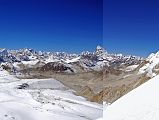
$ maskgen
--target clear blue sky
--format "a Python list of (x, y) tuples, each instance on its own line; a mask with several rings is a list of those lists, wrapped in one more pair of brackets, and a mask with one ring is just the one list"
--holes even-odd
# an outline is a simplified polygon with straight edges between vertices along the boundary
[(104, 8), (103, 15), (104, 23), (103, 25), (104, 29), (103, 33), (104, 39), (104, 45), (106, 49), (110, 52), (114, 52), (118, 53), (120, 52), (124, 54), (133, 54), (137, 55), (146, 56), (150, 53), (159, 50), (159, 1), (157, 0), (105, 0), (104, 3)]
[(25, 47), (32, 48), (38, 50), (60, 51), (73, 52), (80, 52), (83, 50), (93, 50), (98, 44), (102, 45), (102, 4), (102, 0), (0, 0), (0, 47), (2, 48), (17, 49)]

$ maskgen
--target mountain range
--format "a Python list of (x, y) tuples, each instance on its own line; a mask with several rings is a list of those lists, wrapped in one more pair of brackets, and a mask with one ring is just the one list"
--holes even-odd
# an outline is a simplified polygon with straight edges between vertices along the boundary
[[(97, 46), (94, 52), (84, 51), (80, 54), (70, 54), (63, 52), (48, 52), (36, 51), (32, 49), (9, 50), (5, 49), (0, 49), (0, 64), (2, 68), (6, 70), (20, 78), (55, 78), (62, 82), (71, 88), (77, 91), (77, 94), (85, 97), (92, 101), (98, 102), (107, 101), (109, 104), (115, 101), (119, 98), (148, 80), (155, 76), (159, 73), (158, 66), (159, 68), (158, 61), (159, 53), (154, 54), (154, 53), (150, 54), (147, 58), (143, 58), (138, 56), (117, 54), (108, 53), (103, 47)], [(82, 84), (77, 83), (81, 82)]]
[[(8, 67), (10, 67), (15, 70), (19, 70), (21, 68), (18, 66), (26, 66), (26, 68), (33, 67), (45, 65), (49, 63), (59, 63), (64, 65), (65, 66), (69, 67), (69, 65), (72, 65), (77, 64), (84, 70), (89, 71), (93, 70), (98, 71), (102, 70), (103, 68), (111, 66), (112, 67), (117, 68), (121, 67), (125, 65), (126, 66), (135, 64), (139, 64), (138, 63), (142, 58), (134, 56), (128, 55), (130, 56), (124, 56), (121, 54), (108, 54), (108, 52), (103, 48), (99, 46), (98, 45), (94, 52), (85, 51), (80, 54), (70, 54), (63, 52), (48, 52), (36, 51), (32, 49), (26, 49), (14, 50), (0, 49), (0, 63), (4, 65), (5, 65), (6, 62), (6, 66), (8, 63)], [(75, 68), (72, 72), (76, 72)]]
[[(58, 83), (51, 83), (50, 79), (56, 80), (66, 87), (58, 88), (63, 95), (63, 89), (68, 89), (73, 90), (73, 94), (77, 96), (82, 96), (88, 101), (102, 104), (103, 102), (107, 104), (112, 104), (114, 107), (117, 101), (122, 101), (123, 96), (129, 96), (129, 94), (137, 88), (146, 82), (152, 79), (157, 77), (159, 73), (159, 52), (150, 54), (147, 58), (143, 58), (138, 56), (117, 54), (113, 54), (108, 52), (101, 46), (97, 46), (94, 52), (84, 51), (80, 54), (70, 54), (63, 52), (48, 52), (36, 51), (32, 49), (24, 49), (16, 50), (0, 49), (0, 78), (2, 86), (8, 85), (12, 85), (16, 79), (17, 83), (11, 90), (25, 90), (30, 91), (31, 88), (34, 92), (30, 93), (35, 100), (41, 102), (43, 105), (46, 101), (42, 102), (41, 99), (45, 99), (43, 98), (34, 97), (43, 93), (34, 93), (36, 90), (54, 90), (55, 89), (53, 84)], [(110, 110), (112, 114), (114, 110), (111, 106), (107, 105)], [(100, 114), (96, 114), (94, 118), (93, 117), (90, 119), (98, 118)], [(101, 109), (98, 104), (98, 112), (101, 113)], [(39, 81), (33, 85), (34, 81)], [(19, 84), (18, 80), (23, 82)], [(84, 119), (88, 119), (86, 115)], [(31, 80), (31, 83), (27, 82)], [(71, 100), (70, 102), (75, 102)], [(109, 120), (114, 120), (113, 118)], [(13, 76), (13, 82), (12, 78)]]
[(140, 85), (158, 74), (158, 53), (155, 54), (153, 53), (149, 56), (147, 58), (143, 58), (138, 56), (117, 54), (111, 54), (106, 51), (103, 47), (97, 46), (94, 52), (84, 51), (80, 54), (70, 54), (63, 52), (48, 52), (36, 51), (32, 49), (9, 50), (5, 49), (0, 49), (0, 64), (2, 68), (8, 71), (12, 74), (17, 76), (19, 78), (54, 78), (62, 82), (68, 86), (76, 91), (76, 94), (81, 95), (89, 99), (89, 100), (101, 103), (104, 101), (111, 103), (115, 101), (119, 98)]

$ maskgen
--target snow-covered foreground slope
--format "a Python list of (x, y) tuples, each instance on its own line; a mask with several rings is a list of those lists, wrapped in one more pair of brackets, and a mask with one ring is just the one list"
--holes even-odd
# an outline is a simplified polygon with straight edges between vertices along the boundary
[[(102, 105), (97, 104), (86, 101), (83, 97), (77, 96), (74, 95), (72, 90), (69, 89), (56, 80), (50, 79), (32, 79), (22, 80), (18, 79), (11, 75), (10, 75), (5, 71), (0, 71), (0, 120), (94, 120), (101, 116), (102, 116)], [(19, 84), (20, 85), (24, 83), (26, 83), (30, 86), (25, 89), (18, 89)]]
[(139, 87), (135, 89), (115, 102), (111, 105), (107, 107), (104, 111), (104, 115), (102, 120), (159, 120), (159, 96), (158, 98), (159, 90), (159, 75), (158, 75)]

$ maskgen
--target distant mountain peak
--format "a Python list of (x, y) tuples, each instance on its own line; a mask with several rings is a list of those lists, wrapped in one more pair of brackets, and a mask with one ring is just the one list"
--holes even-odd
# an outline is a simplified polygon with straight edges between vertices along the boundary
[(107, 54), (107, 52), (104, 48), (99, 45), (96, 47), (96, 53), (99, 54)]
[(97, 45), (96, 49), (99, 50), (104, 48), (99, 45)]

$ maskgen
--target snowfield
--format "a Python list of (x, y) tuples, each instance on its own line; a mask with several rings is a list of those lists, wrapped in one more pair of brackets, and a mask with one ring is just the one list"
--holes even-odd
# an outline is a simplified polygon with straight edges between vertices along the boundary
[[(95, 120), (101, 116), (102, 116), (102, 111), (103, 106), (96, 103), (93, 103), (88, 101), (87, 102), (85, 98), (78, 96), (76, 96), (72, 93), (75, 92), (71, 90), (59, 82), (53, 79), (26, 79), (22, 80), (15, 77), (11, 75), (7, 72), (1, 69), (0, 74), (0, 120)], [(23, 82), (27, 84), (26, 88), (22, 89), (18, 89), (21, 84), (22, 86)]]
[(107, 107), (104, 111), (103, 118), (99, 119), (100, 120), (159, 120), (159, 96), (158, 98), (159, 90), (159, 75), (158, 75), (139, 87), (135, 89), (115, 102), (111, 105)]

